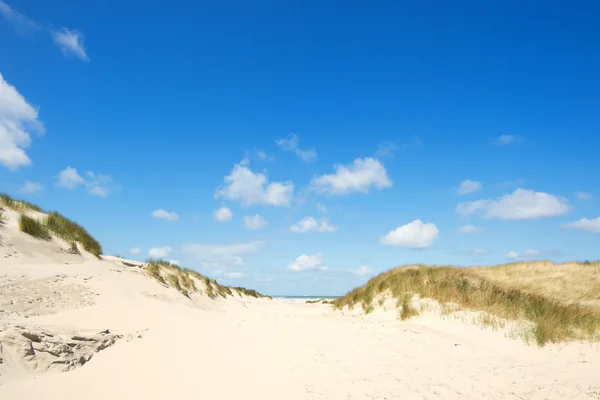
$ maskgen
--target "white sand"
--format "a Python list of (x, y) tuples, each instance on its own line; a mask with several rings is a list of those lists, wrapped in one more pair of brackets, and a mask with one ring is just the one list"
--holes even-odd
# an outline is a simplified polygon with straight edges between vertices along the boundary
[[(0, 337), (3, 361), (0, 365), (0, 399), (253, 399), (532, 399), (600, 399), (600, 350), (597, 345), (573, 344), (538, 349), (505, 337), (502, 332), (487, 331), (456, 320), (427, 315), (405, 322), (398, 321), (392, 312), (377, 311), (367, 316), (337, 312), (322, 304), (299, 304), (243, 298), (211, 299), (201, 296), (188, 299), (174, 289), (166, 288), (142, 274), (140, 268), (109, 260), (99, 261), (92, 257), (64, 254), (59, 240), (42, 245), (16, 231), (10, 221), (0, 228)], [(115, 344), (96, 353), (107, 334)], [(81, 366), (80, 357), (90, 359)], [(23, 332), (35, 340), (24, 339)]]

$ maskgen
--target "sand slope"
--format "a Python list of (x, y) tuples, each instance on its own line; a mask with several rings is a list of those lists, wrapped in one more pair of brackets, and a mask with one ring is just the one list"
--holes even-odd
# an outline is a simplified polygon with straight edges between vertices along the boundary
[(328, 305), (291, 303), (241, 297), (210, 299), (204, 296), (188, 298), (144, 275), (140, 267), (114, 259), (100, 260), (90, 257), (64, 254), (60, 241), (40, 244), (5, 226), (0, 228), (0, 337), (2, 360), (0, 364), (0, 399), (163, 399), (186, 398), (229, 399), (514, 399), (600, 399), (600, 347), (589, 344), (572, 344), (539, 349), (505, 337), (502, 332), (485, 331), (475, 326), (429, 314), (405, 322), (397, 321), (394, 312), (377, 311), (367, 316), (332, 310)]

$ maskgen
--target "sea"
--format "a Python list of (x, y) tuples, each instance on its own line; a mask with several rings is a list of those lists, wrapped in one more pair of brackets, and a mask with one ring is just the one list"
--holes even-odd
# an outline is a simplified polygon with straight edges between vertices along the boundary
[(328, 296), (323, 296), (270, 296), (275, 300), (283, 302), (294, 303), (304, 303), (309, 300), (313, 301), (318, 300), (333, 300), (338, 298), (341, 296)]

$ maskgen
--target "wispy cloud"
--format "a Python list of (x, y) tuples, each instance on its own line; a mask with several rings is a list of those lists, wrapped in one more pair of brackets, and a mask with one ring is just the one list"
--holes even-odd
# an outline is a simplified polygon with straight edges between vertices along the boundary
[(532, 248), (524, 250), (523, 252), (510, 251), (507, 255), (508, 258), (516, 260), (519, 259), (529, 259), (545, 257), (556, 256), (562, 254), (559, 250), (546, 250), (530, 249)]
[(56, 186), (62, 188), (73, 190), (80, 186), (87, 186), (89, 194), (104, 198), (108, 196), (110, 192), (112, 192), (116, 186), (109, 176), (101, 174), (97, 174), (91, 171), (86, 172), (87, 179), (81, 176), (75, 168), (69, 166), (58, 173)]
[(162, 246), (164, 247), (155, 248), (151, 248), (148, 253), (149, 257), (151, 258), (158, 259), (162, 259), (170, 255), (173, 250), (171, 247), (167, 246)]
[(261, 215), (257, 214), (253, 216), (244, 216), (242, 219), (246, 229), (251, 230), (257, 230), (262, 228), (268, 224), (268, 223)]
[(579, 191), (578, 191), (573, 194), (580, 200), (589, 200), (593, 197), (590, 193)]
[(264, 243), (260, 241), (247, 242), (228, 244), (215, 244), (193, 243), (188, 243), (181, 245), (180, 250), (182, 255), (193, 262), (198, 263), (201, 267), (215, 269), (240, 266), (244, 264), (243, 256), (250, 254), (256, 253)]
[(317, 156), (316, 150), (313, 148), (301, 149), (299, 146), (299, 137), (295, 134), (291, 133), (285, 138), (276, 140), (276, 144), (278, 145), (281, 150), (293, 152), (301, 159), (305, 162), (312, 162), (316, 160)]
[(19, 190), (20, 193), (31, 194), (38, 192), (42, 190), (43, 190), (43, 186), (39, 183), (26, 180), (23, 185)]
[(82, 33), (76, 30), (70, 30), (66, 28), (63, 28), (52, 33), (54, 41), (64, 54), (69, 55), (73, 55), (83, 61), (89, 61), (90, 59), (87, 54), (84, 45), (84, 39)]
[(475, 226), (473, 225), (468, 224), (460, 227), (457, 231), (461, 234), (469, 234), (480, 233), (484, 231), (484, 228)]
[(83, 37), (82, 33), (77, 30), (70, 29), (63, 27), (59, 29), (44, 27), (22, 14), (12, 8), (2, 0), (0, 0), (0, 15), (11, 24), (18, 33), (23, 34), (35, 33), (39, 31), (48, 33), (53, 41), (62, 52), (67, 55), (73, 55), (83, 61), (88, 61), (90, 60), (85, 49)]
[(498, 145), (499, 146), (505, 146), (507, 145), (521, 142), (523, 140), (521, 137), (513, 135), (503, 134), (505, 135), (501, 135), (494, 140), (494, 144)]
[(456, 190), (457, 193), (462, 195), (472, 193), (476, 191), (481, 190), (483, 187), (482, 183), (478, 181), (468, 180), (463, 180), (459, 186)]
[(407, 141), (399, 143), (388, 141), (381, 142), (378, 146), (376, 151), (374, 155), (375, 158), (390, 158), (394, 156), (397, 151), (413, 147), (421, 146), (422, 142), (417, 136), (413, 136)]
[(177, 221), (179, 218), (178, 214), (174, 212), (170, 212), (163, 209), (156, 209), (158, 210), (154, 210), (151, 214), (154, 218), (159, 219), (161, 219), (167, 221)]
[(320, 233), (331, 232), (335, 232), (337, 229), (337, 227), (331, 225), (325, 220), (321, 220), (319, 221), (312, 217), (308, 216), (294, 224), (289, 227), (290, 231), (297, 233), (320, 232)]

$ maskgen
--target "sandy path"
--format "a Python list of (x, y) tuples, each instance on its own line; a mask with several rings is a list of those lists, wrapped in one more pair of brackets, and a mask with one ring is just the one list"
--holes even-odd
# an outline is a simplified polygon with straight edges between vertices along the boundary
[(256, 304), (232, 304), (220, 312), (202, 311), (179, 305), (169, 305), (174, 309), (154, 322), (146, 321), (150, 327), (142, 339), (116, 345), (98, 354), (86, 366), (67, 373), (29, 377), (0, 386), (0, 398), (13, 399), (107, 399), (171, 399), (175, 398), (268, 399), (547, 399), (600, 399), (600, 351), (587, 346), (562, 349), (536, 349), (507, 338), (496, 332), (484, 332), (457, 322), (424, 317), (411, 323), (342, 315), (323, 306), (272, 302)]

